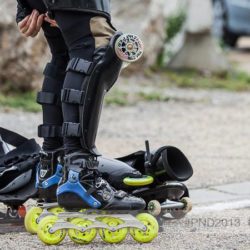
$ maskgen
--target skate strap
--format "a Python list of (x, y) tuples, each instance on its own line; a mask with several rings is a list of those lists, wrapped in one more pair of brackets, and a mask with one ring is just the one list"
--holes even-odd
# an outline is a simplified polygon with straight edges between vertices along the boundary
[(22, 136), (21, 135), (6, 129), (5, 129), (1, 127), (0, 128), (0, 134), (4, 142), (5, 142), (10, 145), (17, 147), (28, 141), (28, 139)]
[(7, 162), (16, 161), (26, 155), (29, 156), (36, 154), (38, 154), (41, 149), (39, 145), (36, 143), (35, 139), (30, 139), (30, 140), (16, 133), (0, 127), (0, 134), (4, 142), (15, 147), (17, 147), (16, 148), (0, 158), (0, 165), (5, 165), (6, 163)]
[(41, 105), (45, 104), (54, 105), (60, 105), (61, 103), (60, 98), (57, 94), (50, 92), (44, 92), (40, 91), (39, 93), (38, 91), (37, 98), (37, 103)]
[(74, 123), (68, 122), (64, 122), (63, 124), (62, 131), (62, 135), (68, 137), (81, 137), (82, 131), (81, 133), (81, 128), (80, 123)]

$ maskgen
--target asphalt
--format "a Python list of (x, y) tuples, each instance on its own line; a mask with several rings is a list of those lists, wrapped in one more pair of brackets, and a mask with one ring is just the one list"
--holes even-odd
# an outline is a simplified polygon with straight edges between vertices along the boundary
[[(98, 239), (93, 244), (81, 247), (71, 243), (68, 239), (58, 247), (46, 247), (37, 240), (36, 236), (32, 236), (26, 233), (13, 233), (0, 235), (0, 249), (127, 249), (193, 249), (250, 249), (250, 231), (249, 220), (250, 216), (249, 195), (250, 170), (249, 166), (250, 158), (250, 131), (249, 127), (250, 121), (249, 105), (250, 101), (250, 93), (236, 93), (217, 91), (197, 91), (188, 90), (185, 94), (191, 96), (194, 100), (187, 99), (165, 103), (158, 102), (140, 103), (135, 106), (119, 107), (105, 107), (99, 132), (97, 144), (101, 152), (111, 157), (121, 156), (144, 148), (144, 139), (150, 139), (152, 149), (167, 144), (177, 146), (186, 154), (194, 168), (194, 176), (186, 183), (191, 190), (191, 196), (194, 202), (194, 208), (187, 218), (179, 221), (167, 220), (164, 224), (164, 230), (154, 242), (144, 245), (137, 244), (129, 238), (122, 244), (111, 246), (103, 243)], [(41, 114), (24, 113), (20, 111), (12, 111), (0, 110), (0, 126), (12, 129), (23, 134), (28, 137), (36, 136), (36, 126), (41, 123)], [(172, 95), (183, 96), (183, 90), (169, 89)], [(206, 95), (205, 102), (202, 96)]]

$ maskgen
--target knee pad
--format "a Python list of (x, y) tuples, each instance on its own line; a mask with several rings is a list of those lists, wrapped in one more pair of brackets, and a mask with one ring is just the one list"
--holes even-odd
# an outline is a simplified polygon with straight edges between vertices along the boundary
[[(37, 103), (44, 106), (47, 105), (56, 106), (61, 107), (61, 103), (60, 96), (63, 83), (65, 76), (65, 71), (59, 68), (55, 65), (51, 63), (48, 63), (43, 73), (44, 73), (45, 78), (43, 86), (42, 91), (38, 92), (37, 97)], [(53, 125), (44, 124), (39, 126), (38, 131), (38, 136), (41, 137), (46, 138), (57, 137), (61, 137), (61, 125), (57, 124)]]
[(61, 98), (62, 102), (79, 105), (79, 109), (80, 123), (64, 123), (62, 131), (64, 136), (71, 137), (80, 137), (83, 148), (94, 154), (99, 155), (95, 146), (95, 140), (104, 96), (116, 82), (122, 67), (122, 61), (117, 57), (114, 49), (116, 41), (122, 34), (118, 32), (112, 37), (108, 46), (100, 48), (96, 50), (93, 58), (93, 62), (78, 58), (73, 58), (69, 63), (67, 70), (68, 71), (83, 75), (83, 82), (81, 90), (67, 89), (63, 89)]
[(44, 2), (48, 10), (48, 12), (51, 18), (55, 18), (54, 17), (53, 11), (60, 10), (80, 11), (84, 12), (93, 13), (100, 15), (102, 15), (110, 19), (110, 0), (90, 0), (92, 1), (86, 0), (68, 0), (60, 1), (48, 0), (44, 0)]

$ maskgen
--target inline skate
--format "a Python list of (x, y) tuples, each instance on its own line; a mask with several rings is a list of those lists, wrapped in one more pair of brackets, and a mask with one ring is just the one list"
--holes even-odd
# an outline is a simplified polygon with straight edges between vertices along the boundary
[(7, 212), (0, 212), (0, 223), (13, 223), (16, 225), (22, 223), (26, 212), (26, 207), (24, 204), (29, 198), (33, 198), (37, 196), (37, 190), (35, 187), (36, 166), (39, 160), (38, 154), (39, 156), (40, 146), (35, 141), (34, 139), (29, 140), (21, 135), (0, 127), (0, 202), (7, 206)]

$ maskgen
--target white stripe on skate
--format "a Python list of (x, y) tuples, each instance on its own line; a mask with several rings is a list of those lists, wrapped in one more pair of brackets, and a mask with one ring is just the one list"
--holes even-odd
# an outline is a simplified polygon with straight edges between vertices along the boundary
[(225, 202), (217, 203), (210, 205), (194, 206), (192, 210), (192, 214), (198, 214), (208, 212), (216, 211), (220, 211), (232, 209), (236, 209), (249, 208), (250, 206), (250, 199), (245, 199), (247, 200), (241, 200)]

